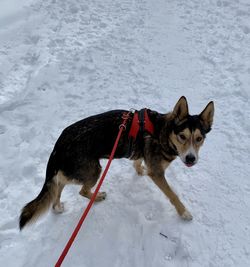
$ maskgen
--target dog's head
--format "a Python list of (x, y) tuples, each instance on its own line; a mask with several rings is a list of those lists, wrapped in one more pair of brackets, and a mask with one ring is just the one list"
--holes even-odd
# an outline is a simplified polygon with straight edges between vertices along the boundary
[(183, 95), (176, 104), (172, 112), (167, 116), (170, 117), (171, 124), (169, 136), (170, 143), (174, 148), (177, 152), (178, 155), (185, 164), (186, 166), (190, 167), (197, 163), (198, 159), (198, 153), (200, 148), (204, 142), (206, 135), (211, 129), (214, 113), (214, 104), (212, 101), (208, 103), (204, 110), (198, 115), (190, 115), (188, 109), (188, 104), (186, 99)]

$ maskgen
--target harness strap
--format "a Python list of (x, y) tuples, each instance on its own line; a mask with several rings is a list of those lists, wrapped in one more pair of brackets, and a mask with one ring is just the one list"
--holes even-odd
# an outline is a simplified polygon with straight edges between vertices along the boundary
[(154, 126), (152, 122), (150, 121), (147, 110), (148, 109), (144, 108), (139, 111), (135, 111), (132, 122), (131, 127), (129, 133), (129, 138), (133, 138), (134, 140), (136, 139), (139, 132), (140, 130), (143, 134), (144, 131), (146, 131), (151, 134), (155, 133), (154, 132)]
[(133, 137), (131, 138), (136, 139), (136, 137), (139, 131), (139, 120), (138, 111), (135, 111), (132, 122), (129, 133), (129, 137)]
[(150, 120), (148, 116), (148, 114), (147, 109), (144, 109), (144, 120), (145, 124), (144, 129), (151, 134), (155, 133), (154, 132), (154, 126), (152, 122)]
[(144, 124), (145, 126), (144, 111), (146, 109), (141, 109), (138, 113), (139, 121), (139, 130), (142, 134), (144, 131), (144, 127), (145, 129)]

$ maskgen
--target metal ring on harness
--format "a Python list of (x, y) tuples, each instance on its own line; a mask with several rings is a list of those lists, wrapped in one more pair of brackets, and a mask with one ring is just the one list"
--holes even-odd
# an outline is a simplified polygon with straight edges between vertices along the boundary
[(126, 125), (122, 123), (122, 124), (119, 125), (119, 129), (123, 128), (123, 131), (127, 130), (126, 129)]

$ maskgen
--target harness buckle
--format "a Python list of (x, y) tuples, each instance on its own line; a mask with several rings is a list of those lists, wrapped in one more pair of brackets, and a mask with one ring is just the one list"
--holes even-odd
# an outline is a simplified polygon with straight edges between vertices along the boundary
[(128, 113), (123, 113), (122, 118), (123, 120), (127, 120), (129, 117), (131, 112), (126, 112)]

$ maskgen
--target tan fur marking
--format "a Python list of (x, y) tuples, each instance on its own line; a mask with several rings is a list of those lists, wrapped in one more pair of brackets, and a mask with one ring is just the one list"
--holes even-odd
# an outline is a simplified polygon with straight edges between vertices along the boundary
[[(90, 189), (91, 188), (87, 188), (83, 185), (79, 193), (81, 195), (89, 199), (91, 199), (92, 198), (93, 194)], [(106, 193), (104, 192), (98, 192), (96, 198), (95, 197), (95, 202), (99, 202), (105, 199), (106, 197)]]
[(60, 170), (59, 170), (56, 176), (56, 180), (58, 184), (59, 183), (64, 185), (71, 184), (82, 185), (82, 182), (79, 181), (75, 179), (71, 179), (64, 175), (62, 171)]
[(199, 129), (195, 129), (194, 133), (193, 134), (194, 138), (201, 137), (202, 137), (202, 135)]
[(182, 132), (185, 136), (187, 140), (190, 138), (191, 134), (190, 130), (187, 128), (186, 129), (185, 128), (183, 132)]
[(170, 163), (171, 162), (169, 162), (165, 160), (164, 159), (161, 163), (161, 165), (164, 171), (166, 170)]
[(180, 133), (179, 134), (179, 135), (182, 134), (186, 137), (186, 140), (184, 141), (180, 140), (178, 136), (173, 132), (170, 134), (170, 138), (173, 143), (176, 147), (179, 154), (184, 154), (189, 148), (191, 144), (191, 133), (189, 129), (187, 128)]
[(134, 160), (133, 165), (138, 175), (142, 176), (144, 173), (144, 169), (142, 165), (143, 160), (141, 159), (136, 159), (138, 160)]
[(64, 208), (63, 203), (60, 202), (61, 195), (62, 191), (63, 190), (65, 185), (70, 183), (70, 180), (61, 172), (63, 171), (58, 171), (57, 175), (53, 178), (56, 184), (55, 196), (52, 207), (53, 209), (56, 213), (60, 213), (63, 212)]
[[(193, 146), (197, 154), (198, 154), (198, 152), (204, 141), (204, 139), (199, 129), (196, 129), (192, 135), (192, 140)], [(203, 139), (199, 142), (197, 142), (197, 138), (198, 138), (198, 137)]]

